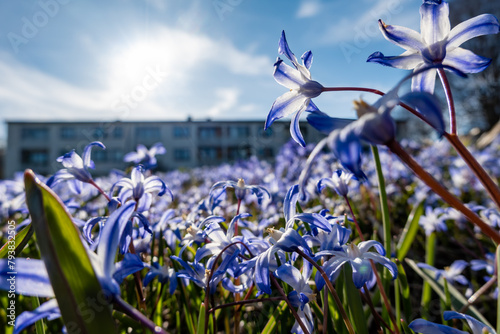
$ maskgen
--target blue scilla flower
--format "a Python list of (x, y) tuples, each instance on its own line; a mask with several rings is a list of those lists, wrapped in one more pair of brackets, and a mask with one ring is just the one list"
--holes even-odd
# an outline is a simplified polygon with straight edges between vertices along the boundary
[(166, 154), (166, 150), (162, 143), (154, 143), (148, 151), (147, 147), (141, 144), (137, 145), (136, 151), (131, 152), (127, 153), (124, 157), (124, 162), (132, 162), (136, 164), (143, 163), (148, 170), (157, 166), (157, 162), (156, 155)]
[[(304, 270), (302, 272), (298, 269), (289, 263), (285, 263), (275, 270), (274, 275), (291, 286), (294, 289), (288, 295), (290, 302), (293, 306), (298, 308), (297, 314), (307, 329), (309, 333), (312, 333), (314, 329), (314, 323), (311, 310), (308, 302), (314, 300), (315, 296), (312, 289), (310, 287), (307, 282), (311, 273), (311, 270), (305, 269), (311, 267), (306, 265)], [(296, 320), (291, 331), (293, 333), (302, 333), (302, 329)]]
[[(422, 319), (416, 319), (409, 324), (410, 329), (416, 333), (427, 334), (467, 334), (468, 332), (463, 331), (447, 326), (433, 323), (429, 321)], [(448, 321), (454, 319), (462, 319), (466, 321), (472, 331), (473, 334), (496, 334), (496, 332), (489, 326), (479, 321), (471, 316), (453, 311), (445, 311), (443, 315), (444, 320)]]
[(278, 58), (275, 64), (274, 77), (277, 82), (290, 90), (279, 97), (274, 103), (268, 115), (265, 125), (266, 130), (276, 120), (290, 115), (296, 113), (290, 125), (290, 130), (292, 138), (303, 147), (306, 145), (300, 130), (299, 121), (302, 112), (308, 108), (312, 98), (319, 96), (323, 90), (323, 86), (317, 82), (311, 79), (310, 69), (313, 58), (311, 50), (306, 52), (301, 57), (303, 64), (299, 64), (296, 57), (289, 48), (284, 31), (283, 30), (279, 43), (278, 51), (280, 55), (284, 55), (292, 62), (293, 68), (283, 63), (282, 59)]
[(119, 196), (118, 196), (122, 203), (131, 198), (138, 203), (144, 196), (149, 197), (151, 192), (158, 192), (158, 195), (161, 196), (167, 193), (172, 201), (174, 199), (171, 191), (159, 177), (154, 175), (144, 178), (143, 174), (144, 170), (140, 164), (132, 169), (130, 178), (123, 178), (113, 185), (110, 191), (112, 193), (115, 187), (121, 188)]
[(485, 269), (489, 275), (493, 275), (494, 274), (495, 266), (495, 254), (491, 253), (487, 253), (485, 256), (485, 260), (481, 260), (477, 259), (473, 260), (470, 261), (470, 266), (471, 270), (475, 271), (479, 271)]
[[(111, 296), (119, 298), (120, 294), (120, 289), (118, 281), (144, 267), (141, 261), (136, 257), (130, 256), (119, 265), (115, 263), (116, 253), (121, 236), (124, 232), (126, 223), (133, 215), (134, 203), (130, 202), (124, 205), (111, 214), (102, 230), (96, 254), (89, 249), (88, 254), (102, 289)], [(30, 296), (47, 297), (55, 297), (43, 259), (39, 260), (18, 258), (16, 262), (17, 273), (16, 278), (16, 293)], [(42, 305), (33, 312), (24, 312), (17, 317), (14, 333), (19, 333), (28, 326), (43, 318), (54, 319), (60, 316), (60, 311), (56, 301), (52, 299)], [(10, 272), (7, 259), (0, 259), (0, 290), (10, 290), (8, 279)]]
[(47, 181), (47, 185), (51, 187), (55, 186), (58, 183), (63, 180), (76, 179), (82, 182), (89, 183), (93, 183), (93, 179), (88, 169), (95, 169), (95, 165), (91, 158), (91, 149), (95, 146), (105, 149), (105, 146), (101, 142), (95, 141), (86, 146), (81, 157), (73, 150), (57, 158), (57, 161), (61, 163), (65, 168), (58, 171)]
[(333, 174), (331, 178), (323, 178), (319, 180), (317, 184), (317, 188), (319, 193), (326, 187), (336, 190), (335, 191), (338, 195), (343, 197), (347, 196), (348, 192), (348, 184), (351, 179), (356, 179), (353, 173), (348, 172), (338, 169)]
[(426, 235), (430, 235), (432, 232), (439, 231), (446, 231), (447, 227), (445, 221), (447, 217), (444, 209), (440, 208), (436, 208), (434, 209), (428, 206), (425, 209), (425, 215), (420, 216), (419, 224), (424, 230)]
[(466, 292), (466, 296), (470, 296), (472, 293), (472, 288), (471, 284), (467, 278), (462, 274), (463, 270), (468, 266), (467, 262), (463, 260), (456, 260), (448, 267), (444, 269), (438, 269), (434, 267), (424, 263), (417, 263), (418, 267), (426, 269), (435, 272), (435, 279), (438, 280), (442, 277), (448, 281), (449, 283), (453, 284), (456, 282), (469, 288)]
[[(495, 34), (499, 32), (499, 23), (497, 18), (489, 13), (477, 16), (461, 23), (450, 30), (449, 7), (447, 2), (439, 0), (424, 0), (420, 8), (421, 19), (420, 24), (421, 33), (404, 27), (388, 25), (379, 19), (379, 28), (386, 39), (405, 49), (404, 53), (398, 56), (385, 57), (381, 52), (376, 52), (369, 56), (367, 61), (402, 69), (411, 69), (417, 71), (429, 64), (443, 64), (464, 73), (476, 73), (484, 70), (490, 64), (491, 60), (477, 55), (459, 46), (473, 37), (489, 34)], [(425, 91), (433, 93), (435, 85), (436, 69), (415, 76), (412, 80), (412, 91)]]
[(160, 266), (158, 262), (153, 262), (149, 269), (148, 273), (144, 276), (143, 285), (146, 286), (157, 276), (159, 282), (163, 284), (170, 282), (169, 289), (169, 294), (173, 294), (177, 287), (177, 274), (174, 269), (169, 267), (168, 265)]
[[(358, 289), (362, 288), (364, 284), (371, 280), (373, 273), (370, 260), (383, 265), (389, 270), (394, 280), (398, 273), (397, 266), (385, 256), (385, 250), (379, 242), (372, 240), (360, 242), (357, 246), (353, 243), (342, 246), (342, 251), (327, 250), (316, 253), (316, 257), (327, 255), (332, 256), (323, 266), (325, 272), (331, 281), (335, 280), (340, 272), (341, 267), (346, 263), (350, 264), (353, 272), (352, 276), (354, 284)], [(317, 274), (315, 278), (316, 284), (319, 290), (325, 285), (323, 278)], [(373, 247), (376, 249), (378, 253), (367, 251)]]
[(215, 191), (221, 189), (224, 189), (228, 187), (234, 188), (236, 198), (238, 199), (238, 202), (241, 202), (245, 197), (248, 191), (257, 196), (258, 204), (261, 204), (264, 197), (270, 198), (271, 197), (267, 189), (261, 186), (255, 185), (246, 185), (244, 179), (240, 178), (237, 182), (231, 180), (218, 182), (213, 185), (210, 190), (210, 195), (217, 194), (217, 197), (221, 194)]

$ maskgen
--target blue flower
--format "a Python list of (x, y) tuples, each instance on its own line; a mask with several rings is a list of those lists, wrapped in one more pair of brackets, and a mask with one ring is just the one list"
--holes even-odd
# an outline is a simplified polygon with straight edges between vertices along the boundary
[(133, 162), (137, 164), (143, 162), (148, 170), (157, 166), (157, 162), (156, 155), (165, 154), (166, 150), (162, 143), (156, 143), (148, 150), (145, 146), (141, 144), (137, 145), (136, 152), (131, 152), (127, 153), (124, 157), (124, 162)]
[(226, 181), (221, 181), (216, 183), (211, 187), (210, 192), (211, 197), (215, 190), (222, 188), (224, 189), (228, 187), (234, 188), (236, 197), (238, 201), (242, 201), (245, 197), (248, 191), (256, 195), (257, 197), (258, 204), (261, 204), (264, 197), (270, 198), (271, 197), (267, 189), (261, 186), (253, 185), (246, 185), (244, 179), (240, 178), (237, 182), (232, 180)]
[(274, 77), (277, 82), (290, 90), (276, 99), (268, 115), (265, 126), (266, 130), (276, 120), (290, 115), (296, 112), (296, 114), (290, 125), (290, 130), (292, 138), (303, 147), (306, 145), (300, 130), (299, 121), (301, 115), (309, 106), (312, 98), (319, 96), (323, 90), (323, 86), (315, 81), (311, 80), (311, 75), (309, 70), (313, 60), (312, 51), (305, 52), (301, 57), (303, 64), (299, 64), (296, 57), (289, 48), (284, 31), (283, 30), (279, 43), (278, 51), (280, 55), (284, 55), (292, 62), (293, 68), (283, 63), (282, 59), (278, 58), (275, 64)]
[[(337, 251), (329, 250), (318, 252), (315, 257), (326, 255), (335, 255), (326, 262), (323, 266), (325, 272), (331, 281), (335, 280), (339, 273), (339, 269), (346, 263), (350, 264), (353, 272), (352, 276), (354, 284), (358, 289), (362, 288), (364, 284), (371, 280), (373, 273), (370, 260), (383, 265), (389, 270), (394, 280), (397, 276), (397, 266), (387, 258), (385, 256), (385, 250), (379, 242), (372, 240), (360, 242), (359, 245), (351, 244), (342, 246), (343, 251)], [(321, 289), (325, 283), (321, 275), (316, 275), (315, 279), (318, 289)], [(371, 247), (375, 247), (378, 253), (368, 252)]]
[(93, 146), (97, 146), (105, 150), (105, 146), (100, 142), (96, 141), (86, 145), (81, 158), (74, 150), (59, 157), (57, 161), (62, 163), (65, 168), (58, 171), (47, 181), (47, 185), (51, 187), (63, 180), (76, 179), (82, 182), (89, 183), (93, 183), (93, 179), (88, 169), (95, 169), (95, 165), (91, 158), (91, 150)]
[[(288, 263), (286, 263), (275, 270), (275, 276), (290, 285), (294, 289), (288, 295), (291, 305), (299, 308), (297, 313), (305, 326), (310, 334), (314, 329), (314, 323), (311, 310), (308, 304), (309, 301), (314, 300), (315, 296), (307, 282), (312, 270), (304, 269), (302, 273), (296, 268)], [(296, 320), (291, 331), (293, 333), (302, 333), (302, 329)]]
[(173, 268), (170, 268), (166, 265), (160, 266), (158, 262), (153, 262), (148, 272), (145, 276), (143, 281), (143, 285), (146, 286), (156, 277), (158, 277), (158, 281), (163, 284), (165, 284), (169, 281), (170, 282), (169, 291), (170, 294), (173, 294), (177, 287), (177, 274)]
[(156, 192), (161, 196), (168, 192), (169, 197), (173, 200), (173, 196), (171, 191), (159, 177), (154, 175), (144, 178), (143, 171), (143, 167), (140, 165), (132, 169), (131, 176), (130, 178), (123, 178), (113, 185), (110, 191), (112, 194), (114, 187), (122, 187), (119, 197), (122, 203), (128, 198), (132, 198), (135, 202), (139, 202), (144, 195), (149, 193)]
[[(449, 13), (448, 3), (440, 0), (424, 0), (420, 8), (421, 19), (420, 23), (421, 33), (404, 27), (387, 25), (379, 19), (379, 28), (386, 39), (405, 49), (404, 53), (399, 56), (386, 57), (378, 51), (368, 57), (367, 62), (376, 62), (384, 65), (402, 69), (413, 69), (417, 71), (429, 64), (440, 64), (464, 73), (476, 73), (482, 71), (490, 64), (491, 60), (477, 55), (458, 46), (474, 37), (489, 34), (495, 34), (499, 32), (499, 23), (496, 17), (490, 14), (480, 15), (463, 22), (450, 30)], [(433, 93), (435, 84), (436, 70), (434, 69), (418, 75), (412, 79), (412, 91), (425, 91)]]
[[(447, 326), (433, 323), (429, 321), (422, 319), (417, 319), (409, 324), (410, 329), (416, 333), (427, 334), (467, 334), (468, 332), (463, 331)], [(471, 316), (453, 311), (445, 311), (443, 315), (443, 319), (447, 321), (453, 319), (461, 319), (465, 320), (471, 329), (474, 334), (496, 334), (496, 332), (489, 326), (479, 321)]]
[(334, 189), (338, 195), (343, 197), (347, 196), (348, 192), (348, 184), (351, 179), (356, 179), (353, 173), (346, 172), (338, 168), (333, 174), (331, 178), (323, 178), (318, 181), (317, 187), (319, 194), (326, 187)]
[(447, 227), (445, 223), (446, 216), (444, 210), (441, 208), (432, 209), (431, 207), (426, 207), (425, 211), (425, 215), (420, 216), (419, 225), (423, 227), (426, 235), (430, 235), (432, 232), (439, 231), (446, 231)]
[(435, 272), (435, 280), (439, 280), (442, 277), (447, 280), (451, 284), (456, 282), (469, 288), (466, 292), (466, 296), (470, 296), (472, 293), (471, 283), (469, 281), (462, 273), (464, 269), (468, 266), (467, 262), (463, 260), (455, 260), (450, 266), (446, 268), (441, 270), (427, 264), (423, 263), (418, 263), (418, 267), (430, 270)]

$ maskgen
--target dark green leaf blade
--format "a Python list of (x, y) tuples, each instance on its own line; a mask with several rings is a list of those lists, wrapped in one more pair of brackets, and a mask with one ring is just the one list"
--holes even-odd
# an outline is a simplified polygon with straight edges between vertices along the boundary
[(31, 170), (26, 170), (25, 175), (26, 198), (34, 229), (37, 236), (37, 242), (59, 305), (64, 322), (69, 333), (82, 333), (86, 334), (99, 333), (117, 333), (109, 304), (95, 273), (86, 250), (81, 241), (79, 233), (58, 197), (46, 186), (39, 181)]

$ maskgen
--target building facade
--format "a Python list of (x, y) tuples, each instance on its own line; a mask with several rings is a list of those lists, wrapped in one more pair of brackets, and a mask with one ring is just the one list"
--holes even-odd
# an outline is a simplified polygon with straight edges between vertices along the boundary
[[(106, 147), (106, 151), (94, 146), (91, 159), (96, 163), (95, 175), (106, 174), (113, 168), (123, 169), (128, 166), (123, 160), (124, 154), (136, 150), (138, 143), (148, 147), (160, 141), (167, 150), (166, 154), (157, 156), (159, 170), (167, 170), (219, 164), (248, 158), (253, 155), (265, 160), (273, 160), (283, 144), (290, 140), (289, 122), (275, 122), (270, 129), (264, 131), (264, 121), (189, 121), (153, 122), (39, 122), (7, 121), (8, 132), (6, 153), (4, 162), (5, 178), (12, 178), (15, 172), (30, 168), (38, 173), (46, 175), (53, 174), (63, 166), (55, 160), (60, 156), (74, 149), (80, 155), (87, 144), (93, 141), (101, 141)], [(315, 143), (324, 136), (306, 124), (302, 124), (301, 129), (307, 143)]]

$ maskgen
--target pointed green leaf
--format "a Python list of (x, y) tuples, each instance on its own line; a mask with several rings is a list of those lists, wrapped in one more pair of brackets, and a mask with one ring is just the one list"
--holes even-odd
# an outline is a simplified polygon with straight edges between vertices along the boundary
[(416, 235), (418, 231), (419, 225), (419, 221), (424, 212), (424, 203), (422, 202), (414, 207), (411, 212), (406, 223), (403, 231), (401, 234), (399, 241), (397, 245), (397, 258), (401, 261), (404, 259), (414, 241)]
[(360, 291), (355, 286), (353, 282), (352, 275), (352, 267), (348, 265), (343, 267), (344, 276), (345, 282), (345, 287), (344, 285), (347, 300), (349, 301), (348, 306), (349, 313), (351, 321), (355, 328), (356, 332), (360, 334), (364, 333), (368, 333), (367, 322), (365, 317), (362, 303), (360, 295)]
[(25, 226), (22, 230), (15, 235), (14, 239), (11, 239), (4, 244), (0, 249), (0, 258), (6, 258), (12, 249), (12, 241), (13, 243), (16, 257), (19, 255), (30, 239), (34, 231), (31, 223), (30, 225)]
[(39, 181), (31, 170), (26, 170), (25, 175), (25, 186), (27, 203), (37, 238), (37, 242), (59, 305), (63, 320), (69, 333), (91, 334), (96, 333), (116, 333), (115, 324), (111, 314), (111, 308), (97, 278), (86, 250), (81, 240), (80, 234), (74, 225), (69, 215), (55, 193)]
[[(427, 269), (419, 268), (415, 262), (410, 259), (406, 259), (406, 261), (417, 274), (424, 279), (439, 296), (441, 300), (446, 300), (447, 296), (444, 290), (444, 282), (442, 277), (437, 281), (434, 279), (435, 273)], [(451, 301), (451, 305), (453, 310), (457, 311), (461, 310), (464, 305), (468, 304), (466, 298), (455, 288), (451, 285), (448, 285), (448, 289), (450, 294)], [(476, 318), (484, 323), (489, 326), (492, 327), (486, 319), (480, 312), (478, 309), (471, 305), (470, 305), (465, 313), (466, 313)]]
[(275, 333), (278, 319), (280, 319), (283, 313), (287, 308), (288, 306), (285, 301), (281, 301), (280, 303), (273, 313), (270, 317), (269, 320), (264, 328), (261, 333), (264, 334), (268, 334)]

